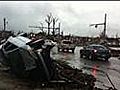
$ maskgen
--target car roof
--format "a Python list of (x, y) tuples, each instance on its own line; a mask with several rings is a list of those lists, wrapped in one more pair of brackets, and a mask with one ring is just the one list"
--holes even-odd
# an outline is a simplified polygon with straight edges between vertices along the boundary
[(8, 38), (8, 41), (13, 44), (19, 47), (23, 47), (23, 48), (27, 45), (25, 44), (31, 41), (31, 39), (21, 36), (13, 37), (12, 36)]
[(72, 41), (70, 40), (61, 40), (64, 41)]
[(100, 46), (105, 47), (103, 45), (97, 44), (92, 44), (88, 46)]

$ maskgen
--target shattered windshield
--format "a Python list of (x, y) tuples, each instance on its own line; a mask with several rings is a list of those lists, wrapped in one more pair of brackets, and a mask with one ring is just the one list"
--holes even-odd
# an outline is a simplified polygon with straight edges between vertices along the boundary
[(4, 45), (4, 49), (7, 51), (8, 51), (18, 48), (17, 46), (9, 42), (8, 42)]

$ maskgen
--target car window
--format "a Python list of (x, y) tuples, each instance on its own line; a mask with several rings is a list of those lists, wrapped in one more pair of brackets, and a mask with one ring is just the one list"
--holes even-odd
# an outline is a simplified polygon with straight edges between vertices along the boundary
[(91, 47), (89, 46), (86, 46), (82, 48), (86, 49), (91, 49)]
[(64, 41), (61, 43), (68, 44), (72, 44), (71, 41)]
[(9, 42), (8, 42), (4, 45), (4, 49), (7, 51), (8, 51), (18, 48), (18, 47), (13, 44)]
[(102, 50), (106, 49), (106, 47), (102, 46), (92, 46), (93, 49)]

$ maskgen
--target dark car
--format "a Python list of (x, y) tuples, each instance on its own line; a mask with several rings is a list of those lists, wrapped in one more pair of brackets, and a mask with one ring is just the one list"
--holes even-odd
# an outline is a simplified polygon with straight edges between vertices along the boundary
[(84, 47), (82, 47), (84, 48), (80, 50), (80, 56), (81, 58), (85, 57), (92, 60), (99, 59), (103, 59), (107, 61), (108, 61), (108, 60), (111, 56), (110, 50), (104, 46), (102, 45), (96, 44), (92, 44)]

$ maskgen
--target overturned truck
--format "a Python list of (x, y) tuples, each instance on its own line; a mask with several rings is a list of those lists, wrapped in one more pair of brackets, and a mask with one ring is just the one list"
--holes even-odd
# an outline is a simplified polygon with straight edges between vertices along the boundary
[[(29, 78), (31, 79), (38, 80), (45, 83), (46, 82), (48, 86), (54, 83), (53, 87), (54, 89), (55, 84), (62, 83), (63, 83), (65, 87), (66, 84), (71, 84), (70, 87), (74, 86), (80, 90), (89, 90), (87, 89), (94, 90), (102, 90), (102, 89), (95, 87), (96, 78), (93, 75), (84, 73), (83, 74), (82, 70), (75, 69), (69, 66), (57, 61), (53, 60), (50, 56), (50, 51), (54, 44), (49, 44), (49, 45), (44, 42), (46, 41), (42, 39), (34, 40), (29, 39), (29, 38), (18, 35), (19, 36), (13, 37), (9, 37), (7, 41), (3, 44), (2, 45), (0, 51), (1, 54), (0, 55), (2, 57), (1, 62), (3, 65), (10, 67), (10, 71), (14, 74), (19, 77)], [(110, 90), (117, 90), (113, 87), (112, 89), (111, 87), (107, 89)]]
[(50, 56), (49, 57), (50, 49), (54, 46), (49, 45), (41, 46), (44, 45), (44, 40), (41, 39), (33, 41), (25, 37), (21, 36), (16, 36), (18, 37), (10, 37), (2, 46), (1, 51), (2, 55), (1, 55), (3, 58), (1, 62), (5, 65), (10, 67), (10, 69), (12, 72), (13, 73), (17, 76), (24, 77), (34, 77), (34, 74), (37, 80), (38, 78), (42, 81), (43, 80), (50, 80), (50, 79), (52, 76), (54, 71), (52, 70), (54, 70), (51, 58), (49, 58)]

